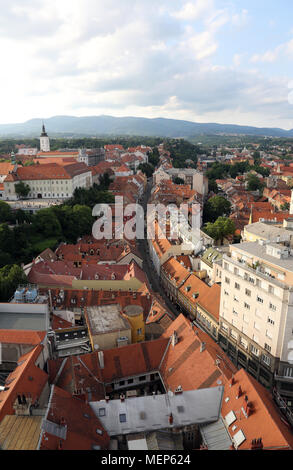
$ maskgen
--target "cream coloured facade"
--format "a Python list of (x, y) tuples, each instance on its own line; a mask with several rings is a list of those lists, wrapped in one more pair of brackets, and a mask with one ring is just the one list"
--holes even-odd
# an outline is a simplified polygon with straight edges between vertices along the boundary
[(90, 188), (92, 185), (92, 172), (86, 168), (86, 170), (81, 171), (80, 174), (74, 175), (66, 174), (66, 178), (54, 178), (54, 170), (48, 176), (41, 179), (37, 179), (37, 175), (34, 177), (29, 177), (26, 179), (19, 178), (14, 180), (11, 178), (7, 178), (4, 182), (4, 199), (11, 201), (18, 200), (19, 198), (15, 190), (15, 185), (21, 181), (30, 187), (30, 193), (28, 194), (28, 198), (33, 199), (52, 199), (56, 198), (61, 199), (71, 198), (76, 188)]
[(220, 323), (219, 338), (221, 345), (236, 364), (247, 369), (255, 378), (268, 387), (277, 386), (279, 393), (293, 400), (293, 258), (290, 248), (280, 244), (272, 244), (261, 242), (244, 243), (230, 246), (230, 256), (223, 255), (220, 309)]

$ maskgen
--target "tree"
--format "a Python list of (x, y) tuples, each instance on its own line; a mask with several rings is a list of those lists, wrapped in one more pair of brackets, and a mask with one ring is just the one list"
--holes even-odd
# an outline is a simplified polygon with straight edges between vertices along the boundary
[(216, 195), (219, 191), (219, 189), (217, 184), (215, 180), (209, 180), (208, 184), (209, 190), (210, 191), (215, 193)]
[(143, 163), (138, 166), (138, 170), (141, 170), (147, 177), (148, 178), (152, 177), (153, 173), (154, 173), (154, 169), (153, 165), (152, 165), (148, 163)]
[(21, 181), (20, 183), (15, 184), (15, 191), (18, 196), (22, 198), (26, 198), (30, 192), (30, 187), (26, 184)]
[(290, 208), (290, 204), (291, 203), (287, 202), (283, 204), (282, 204), (280, 208), (281, 208), (282, 211), (288, 211)]
[(100, 189), (108, 190), (109, 187), (111, 183), (110, 177), (108, 173), (107, 172), (105, 173), (99, 177), (100, 185), (99, 184)]
[(33, 226), (36, 232), (42, 234), (45, 238), (54, 237), (60, 237), (62, 234), (61, 224), (53, 211), (51, 207), (46, 209), (42, 209), (36, 213), (33, 223)]
[(211, 237), (216, 241), (220, 241), (221, 244), (223, 244), (223, 239), (228, 235), (233, 235), (236, 229), (234, 221), (228, 218), (224, 217), (219, 217), (214, 223), (208, 222), (204, 228), (204, 231)]
[(160, 159), (160, 155), (157, 147), (155, 147), (152, 152), (151, 151), (148, 155), (148, 162), (155, 167), (159, 164)]
[(13, 232), (5, 222), (4, 224), (0, 224), (0, 247), (2, 251), (8, 253), (12, 254), (14, 249), (14, 234)]
[(267, 168), (257, 165), (256, 165), (252, 167), (253, 170), (264, 177), (268, 177), (270, 174), (270, 170), (271, 169)]
[(255, 151), (253, 154), (254, 161), (254, 165), (259, 165), (261, 161), (261, 156), (259, 151)]
[(204, 212), (203, 216), (205, 222), (214, 222), (219, 218), (217, 217), (228, 216), (230, 215), (231, 208), (231, 204), (225, 197), (216, 195), (218, 196), (214, 196), (208, 200), (204, 207)]
[(91, 234), (94, 221), (95, 221), (92, 215), (92, 210), (87, 206), (75, 205), (73, 208), (72, 215), (76, 225), (78, 233), (78, 237)]
[(184, 185), (185, 183), (185, 182), (182, 178), (178, 177), (176, 177), (173, 182), (174, 182), (174, 184), (180, 185)]
[(256, 175), (252, 174), (250, 174), (247, 179), (247, 190), (250, 191), (254, 191), (258, 190), (262, 191), (262, 190), (264, 187), (264, 185)]
[(14, 219), (13, 214), (10, 205), (2, 201), (0, 201), (0, 223), (6, 222), (10, 222)]
[(13, 295), (17, 287), (21, 284), (27, 284), (28, 282), (25, 274), (21, 267), (17, 265), (7, 265), (0, 269), (0, 302), (8, 302)]

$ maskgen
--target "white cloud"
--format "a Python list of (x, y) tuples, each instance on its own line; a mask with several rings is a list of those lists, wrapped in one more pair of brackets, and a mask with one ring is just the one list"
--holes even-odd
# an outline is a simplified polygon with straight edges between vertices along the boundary
[(244, 9), (239, 13), (236, 13), (232, 15), (231, 21), (233, 25), (240, 27), (241, 27), (247, 24), (249, 16), (248, 15), (248, 10)]
[[(157, 0), (124, 0), (120, 3), (115, 0), (28, 0), (14, 0), (11, 4), (4, 0), (0, 0), (1, 13), (0, 22), (0, 55), (2, 67), (0, 76), (1, 122), (15, 122), (36, 117), (46, 117), (59, 114), (89, 115), (110, 114), (118, 116), (128, 115), (152, 117), (160, 116), (196, 120), (202, 122), (213, 121), (255, 124), (279, 122), (288, 123), (292, 112), (288, 102), (288, 87), (284, 80), (269, 81), (258, 73), (239, 70), (243, 56), (240, 52), (232, 56), (230, 68), (216, 62), (216, 53), (221, 49), (220, 34), (228, 24), (244, 24), (248, 17), (246, 10), (219, 9), (218, 2), (211, 0), (201, 0), (188, 2), (161, 0), (159, 8)], [(293, 47), (288, 42), (288, 53)], [(169, 12), (175, 2), (176, 8)]]
[(189, 2), (185, 3), (183, 7), (180, 11), (174, 12), (173, 15), (176, 18), (183, 20), (191, 21), (192, 20), (198, 19), (210, 12), (214, 7), (214, 1), (212, 0), (195, 0), (197, 1)]

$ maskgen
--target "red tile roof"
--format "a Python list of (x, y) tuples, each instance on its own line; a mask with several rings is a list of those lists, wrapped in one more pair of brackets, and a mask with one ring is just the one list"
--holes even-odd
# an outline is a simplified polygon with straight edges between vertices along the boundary
[(6, 378), (7, 390), (3, 391), (0, 391), (0, 423), (6, 414), (11, 414), (10, 415), (14, 414), (13, 404), (17, 398), (17, 395), (24, 395), (32, 398), (33, 404), (40, 397), (48, 380), (48, 375), (41, 369), (35, 365), (43, 350), (43, 346), (39, 344), (33, 349), (19, 358), (18, 365), (14, 371)]
[(31, 345), (35, 346), (39, 344), (44, 340), (46, 336), (46, 332), (42, 332), (27, 330), (6, 330), (0, 329), (0, 343), (17, 344), (24, 344)]
[[(181, 313), (168, 329), (163, 333), (162, 337), (170, 338), (176, 330), (179, 341), (175, 346), (170, 345), (160, 370), (166, 387), (174, 391), (180, 384), (184, 390), (189, 390), (207, 388), (221, 384), (224, 385), (232, 376), (237, 370), (223, 351), (207, 334), (193, 326)], [(205, 349), (200, 353), (201, 343), (205, 343)]]
[[(222, 405), (222, 417), (224, 418), (229, 412), (233, 411), (237, 419), (228, 427), (231, 438), (241, 429), (247, 439), (239, 446), (239, 450), (246, 450), (251, 448), (251, 440), (261, 438), (263, 443), (264, 449), (289, 449), (293, 450), (293, 435), (273, 401), (270, 393), (248, 373), (244, 369), (240, 369), (234, 376), (233, 386), (229, 383), (225, 385), (224, 399)], [(246, 409), (247, 403), (244, 396), (248, 396), (248, 403), (251, 404), (251, 413), (247, 418), (243, 413), (242, 408)], [(236, 397), (238, 393), (240, 385), (242, 393), (238, 400)], [(233, 426), (237, 426), (236, 430), (232, 431)], [(225, 400), (229, 397), (228, 401)]]
[(59, 165), (55, 163), (50, 163), (52, 164), (37, 165), (25, 167), (18, 167), (16, 173), (11, 173), (6, 177), (5, 182), (21, 180), (20, 181), (38, 180), (57, 179), (72, 179), (73, 177), (90, 171), (88, 167), (83, 163), (79, 163), (71, 164), (64, 166)]
[(66, 439), (61, 439), (48, 432), (43, 432), (40, 446), (40, 450), (93, 450), (93, 446), (98, 446), (103, 450), (108, 448), (110, 441), (109, 436), (99, 420), (95, 415), (89, 405), (79, 398), (73, 397), (66, 391), (54, 385), (52, 390), (51, 405), (48, 411), (47, 420), (61, 426), (66, 426)]

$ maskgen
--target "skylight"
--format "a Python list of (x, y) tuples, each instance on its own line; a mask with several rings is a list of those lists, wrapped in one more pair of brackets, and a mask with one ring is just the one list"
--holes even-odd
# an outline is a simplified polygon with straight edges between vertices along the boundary
[(233, 411), (231, 411), (225, 416), (225, 420), (227, 424), (227, 426), (230, 426), (236, 419), (236, 417)]
[(246, 438), (242, 430), (240, 430), (234, 435), (233, 440), (234, 442), (237, 449), (246, 439)]

